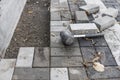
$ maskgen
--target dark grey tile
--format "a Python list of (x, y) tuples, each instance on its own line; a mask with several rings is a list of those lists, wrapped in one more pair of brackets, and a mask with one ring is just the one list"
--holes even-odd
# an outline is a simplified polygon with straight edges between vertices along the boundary
[(109, 48), (107, 47), (96, 47), (97, 52), (101, 52), (101, 59), (100, 60), (103, 65), (108, 66), (117, 66), (117, 64)]
[(87, 68), (87, 70), (88, 74), (91, 79), (96, 79), (94, 80), (99, 79), (104, 78), (102, 79), (109, 78), (107, 79), (115, 78), (119, 78), (120, 76), (120, 70), (118, 68), (112, 67), (106, 67), (104, 72), (99, 72), (95, 71), (92, 67), (91, 67)]
[(94, 43), (95, 41), (95, 46), (108, 46), (106, 40), (105, 41), (104, 37), (95, 37), (97, 38), (93, 38)]
[(33, 67), (49, 67), (49, 53), (50, 55), (49, 48), (47, 47), (36, 47), (35, 50), (34, 60), (33, 63)]
[(81, 53), (79, 48), (51, 48), (51, 56), (81, 56)]
[(83, 66), (82, 63), (83, 62), (82, 57), (51, 57), (51, 66), (54, 67), (77, 67), (75, 66), (79, 67), (77, 66)]
[[(81, 51), (83, 56), (84, 61), (87, 62), (92, 62), (92, 60), (93, 60), (95, 55), (96, 55), (95, 49), (92, 47), (81, 47)], [(88, 64), (88, 66), (91, 66), (91, 64)]]
[(88, 80), (88, 78), (86, 72), (84, 68), (69, 68), (70, 80)]
[(92, 43), (92, 41), (90, 40), (88, 40), (84, 38), (78, 38), (78, 41), (81, 47), (84, 46), (93, 46)]
[(40, 80), (38, 79), (43, 80), (49, 80), (49, 69), (47, 68), (16, 68), (13, 76), (13, 80)]

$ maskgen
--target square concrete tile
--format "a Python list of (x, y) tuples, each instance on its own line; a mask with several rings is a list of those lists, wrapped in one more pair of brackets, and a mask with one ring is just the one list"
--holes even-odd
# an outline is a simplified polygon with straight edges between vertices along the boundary
[(67, 68), (51, 68), (51, 73), (50, 71), (51, 75), (51, 80), (69, 80), (68, 76), (68, 72)]
[(81, 56), (81, 53), (79, 48), (51, 48), (51, 56)]
[[(51, 32), (50, 39), (51, 39), (50, 44), (51, 49), (52, 48), (63, 47), (79, 47), (78, 40), (76, 38), (74, 44), (70, 46), (65, 46), (62, 42), (60, 36), (60, 32)], [(54, 33), (54, 37), (53, 35)]]
[(95, 54), (96, 56), (95, 48), (91, 47), (81, 47), (81, 51), (83, 56), (83, 58), (85, 62), (91, 62), (94, 58)]
[(16, 67), (32, 67), (33, 58), (34, 54), (34, 47), (21, 47), (19, 50), (18, 56), (16, 64)]
[(75, 66), (79, 67), (77, 66), (83, 66), (82, 63), (83, 62), (82, 57), (51, 57), (51, 67), (77, 67)]
[(103, 65), (108, 66), (117, 66), (117, 64), (109, 48), (107, 47), (96, 47), (97, 52), (101, 52), (102, 54), (101, 55), (101, 59), (100, 60)]
[(16, 68), (13, 76), (13, 80), (49, 80), (49, 68)]
[(12, 78), (12, 77), (14, 70), (16, 59), (1, 59), (0, 62), (0, 80), (11, 80)]
[(88, 80), (88, 78), (86, 72), (84, 68), (69, 68), (70, 80)]
[(92, 41), (90, 40), (88, 40), (84, 38), (78, 38), (78, 41), (81, 47), (86, 46), (90, 46), (88, 47), (93, 46), (92, 43)]
[(95, 71), (92, 67), (91, 67), (87, 68), (87, 70), (88, 74), (91, 79), (96, 79), (94, 80), (104, 78), (102, 79), (110, 78), (108, 79), (115, 78), (119, 78), (120, 76), (120, 70), (118, 68), (112, 67), (106, 67), (104, 72), (99, 72)]
[(34, 56), (33, 67), (49, 67), (49, 56), (50, 52), (48, 47), (37, 47), (36, 46), (35, 51), (34, 55), (35, 54)]

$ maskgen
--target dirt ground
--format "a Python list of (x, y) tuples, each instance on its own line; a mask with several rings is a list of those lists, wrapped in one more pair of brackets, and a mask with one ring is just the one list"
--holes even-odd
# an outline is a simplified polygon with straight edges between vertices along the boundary
[(6, 52), (5, 57), (6, 58), (16, 58), (18, 53), (19, 48), (22, 47), (49, 47), (50, 35), (50, 14), (48, 9), (50, 2), (49, 0), (28, 0), (23, 12), (20, 20), (17, 26), (12, 39), (10, 44)]

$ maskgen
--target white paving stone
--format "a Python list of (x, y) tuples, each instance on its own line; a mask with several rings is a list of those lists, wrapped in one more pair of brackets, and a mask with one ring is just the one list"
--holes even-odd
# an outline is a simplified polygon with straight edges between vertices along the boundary
[(68, 72), (67, 68), (51, 68), (51, 80), (69, 80), (68, 77)]
[(21, 47), (19, 51), (19, 52), (17, 60), (16, 67), (32, 67), (33, 58), (34, 54), (34, 47)]
[(12, 77), (14, 70), (16, 59), (1, 59), (0, 64), (0, 80), (12, 80)]

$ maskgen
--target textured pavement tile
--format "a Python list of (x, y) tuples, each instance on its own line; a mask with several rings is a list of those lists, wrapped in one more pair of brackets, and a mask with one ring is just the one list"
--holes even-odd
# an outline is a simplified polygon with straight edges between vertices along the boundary
[(51, 57), (51, 66), (54, 67), (69, 67), (82, 66), (82, 61), (83, 63), (82, 58), (83, 57)]
[(84, 68), (69, 68), (70, 80), (88, 80), (88, 78), (86, 72)]
[(53, 26), (66, 26), (64, 27), (69, 26), (70, 22), (71, 21), (51, 21), (50, 24), (51, 28)]
[[(81, 51), (83, 56), (84, 61), (86, 62), (90, 62), (94, 59), (94, 55), (96, 55), (95, 50), (94, 48), (90, 47), (81, 47)], [(91, 66), (91, 64), (88, 64), (88, 66)]]
[(12, 78), (12, 77), (14, 70), (16, 59), (1, 59), (0, 62), (0, 80), (11, 80)]
[(60, 36), (60, 32), (52, 32), (50, 33), (55, 35), (54, 36), (50, 35), (51, 40), (50, 43), (51, 48), (62, 47), (79, 47), (78, 40), (76, 38), (73, 45), (69, 46), (65, 46), (62, 42)]
[(70, 11), (62, 11), (60, 12), (61, 14), (62, 21), (70, 21), (71, 19), (71, 15)]
[(35, 55), (34, 56), (33, 67), (49, 67), (49, 53), (50, 55), (49, 48), (47, 47), (36, 47), (35, 50), (35, 54), (34, 52)]
[(106, 67), (104, 72), (99, 72), (95, 71), (92, 67), (88, 67), (90, 68), (87, 68), (87, 71), (90, 78), (93, 79), (104, 78), (102, 79), (106, 78), (110, 78), (108, 79), (113, 78), (119, 78), (120, 76), (120, 70), (118, 68), (112, 67)]
[(33, 58), (34, 54), (34, 47), (21, 47), (19, 50), (18, 59), (17, 57), (16, 67), (32, 67)]
[(96, 43), (95, 46), (108, 46), (106, 40), (105, 41), (104, 37), (95, 37), (97, 38), (93, 38), (93, 41)]
[(69, 80), (68, 76), (68, 72), (67, 68), (51, 68), (51, 73), (50, 71), (51, 75), (50, 78), (51, 76), (51, 80)]
[(79, 48), (51, 48), (51, 56), (81, 56), (81, 53)]
[(110, 46), (110, 47), (112, 54), (114, 57), (116, 61), (117, 65), (119, 65), (120, 67), (120, 46)]
[(82, 46), (93, 46), (92, 43), (92, 41), (90, 40), (88, 40), (84, 38), (79, 38), (78, 41), (81, 47)]
[(112, 78), (110, 79), (91, 79), (94, 80), (120, 80), (120, 78)]
[(67, 29), (67, 26), (51, 26), (50, 31), (53, 32), (59, 32), (63, 31)]
[(101, 59), (100, 60), (103, 65), (108, 66), (117, 66), (116, 62), (109, 48), (107, 47), (96, 47), (97, 52), (101, 52), (102, 54), (101, 55)]
[(60, 21), (61, 19), (60, 12), (51, 12), (51, 21)]
[(49, 80), (49, 68), (16, 68), (13, 76), (13, 80)]

